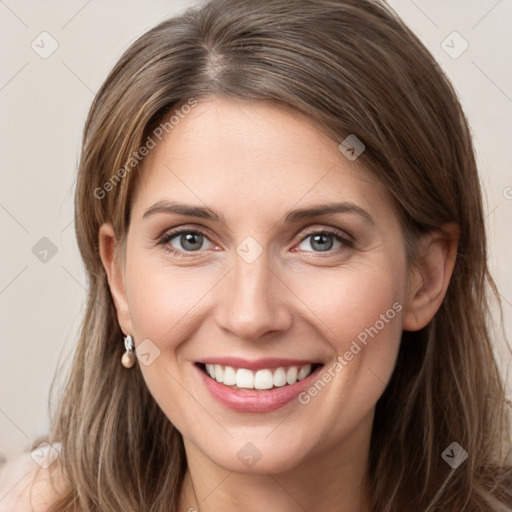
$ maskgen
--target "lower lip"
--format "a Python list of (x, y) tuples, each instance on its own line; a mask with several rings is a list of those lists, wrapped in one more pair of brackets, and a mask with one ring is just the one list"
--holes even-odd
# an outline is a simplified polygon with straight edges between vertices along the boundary
[(293, 384), (267, 390), (239, 389), (235, 389), (218, 382), (210, 377), (198, 366), (194, 365), (196, 369), (199, 373), (205, 385), (212, 395), (216, 399), (222, 404), (238, 412), (268, 412), (276, 410), (282, 407), (296, 398), (302, 392), (308, 388), (317, 375), (322, 366), (320, 366), (307, 377)]

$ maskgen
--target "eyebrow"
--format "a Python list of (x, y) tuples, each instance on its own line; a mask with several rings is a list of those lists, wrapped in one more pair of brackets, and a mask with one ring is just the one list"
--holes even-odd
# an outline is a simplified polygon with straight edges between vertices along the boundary
[[(353, 203), (347, 202), (340, 202), (336, 203), (322, 204), (315, 206), (290, 211), (285, 215), (284, 222), (293, 223), (305, 219), (336, 213), (351, 213), (359, 215), (368, 223), (376, 226), (375, 221), (368, 211)], [(171, 214), (176, 214), (203, 219), (223, 224), (227, 224), (222, 214), (208, 207), (190, 205), (178, 202), (164, 201), (159, 201), (145, 211), (142, 218), (145, 219), (158, 213)]]

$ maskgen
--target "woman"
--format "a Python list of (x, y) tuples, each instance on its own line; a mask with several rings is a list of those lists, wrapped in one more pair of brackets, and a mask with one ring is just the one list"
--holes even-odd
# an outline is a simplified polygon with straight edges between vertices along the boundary
[[(54, 463), (34, 474), (36, 509), (54, 511), (268, 511), (512, 511), (509, 402), (493, 354), (488, 309), (491, 298), (499, 299), (487, 266), (483, 207), (470, 132), (455, 92), (431, 55), (385, 4), (367, 0), (263, 0), (213, 0), (147, 32), (126, 51), (97, 94), (86, 122), (76, 193), (76, 233), (89, 280), (88, 304), (69, 380), (53, 422), (48, 449), (60, 452)], [(17, 497), (18, 504), (29, 503), (29, 491)]]

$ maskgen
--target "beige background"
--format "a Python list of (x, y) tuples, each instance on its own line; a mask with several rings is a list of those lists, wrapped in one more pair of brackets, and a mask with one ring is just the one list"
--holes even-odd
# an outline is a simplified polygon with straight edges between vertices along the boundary
[[(1, 350), (0, 355), (0, 455), (10, 458), (29, 446), (32, 440), (48, 430), (47, 407), (49, 387), (59, 361), (65, 363), (73, 349), (86, 295), (85, 279), (74, 236), (73, 221), (73, 195), (81, 131), (94, 94), (121, 53), (139, 35), (160, 21), (192, 4), (184, 0), (118, 1), (81, 0), (63, 1), (0, 0), (0, 164), (1, 174), (0, 197), (1, 258), (0, 289)], [(435, 56), (454, 83), (471, 124), (481, 172), (486, 188), (486, 208), (491, 241), (490, 261), (503, 298), (506, 327), (510, 334), (512, 323), (512, 274), (509, 263), (512, 255), (511, 223), (512, 217), (512, 0), (389, 0), (391, 4)], [(49, 238), (58, 251), (44, 263), (33, 254), (32, 248), (43, 237)], [(455, 31), (470, 45), (457, 59), (448, 55), (443, 46), (452, 52), (460, 52), (464, 40), (450, 34)], [(51, 50), (52, 36), (59, 48), (45, 60), (31, 46), (33, 41), (39, 52)], [(510, 357), (500, 357), (504, 372), (511, 364)], [(39, 36), (45, 30), (51, 36)]]

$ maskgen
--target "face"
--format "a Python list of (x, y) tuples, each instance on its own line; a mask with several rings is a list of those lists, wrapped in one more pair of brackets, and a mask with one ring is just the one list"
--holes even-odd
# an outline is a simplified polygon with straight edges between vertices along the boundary
[[(369, 433), (376, 403), (393, 372), (403, 326), (403, 305), (407, 299), (405, 246), (400, 224), (387, 191), (356, 161), (347, 160), (333, 141), (300, 114), (269, 102), (232, 101), (215, 98), (202, 101), (175, 125), (170, 134), (148, 154), (134, 194), (125, 257), (118, 282), (113, 284), (122, 331), (133, 336), (145, 382), (159, 406), (184, 437), (185, 444), (213, 464), (238, 472), (273, 472), (287, 470), (346, 444), (356, 431)], [(253, 466), (246, 456), (260, 458)]]

